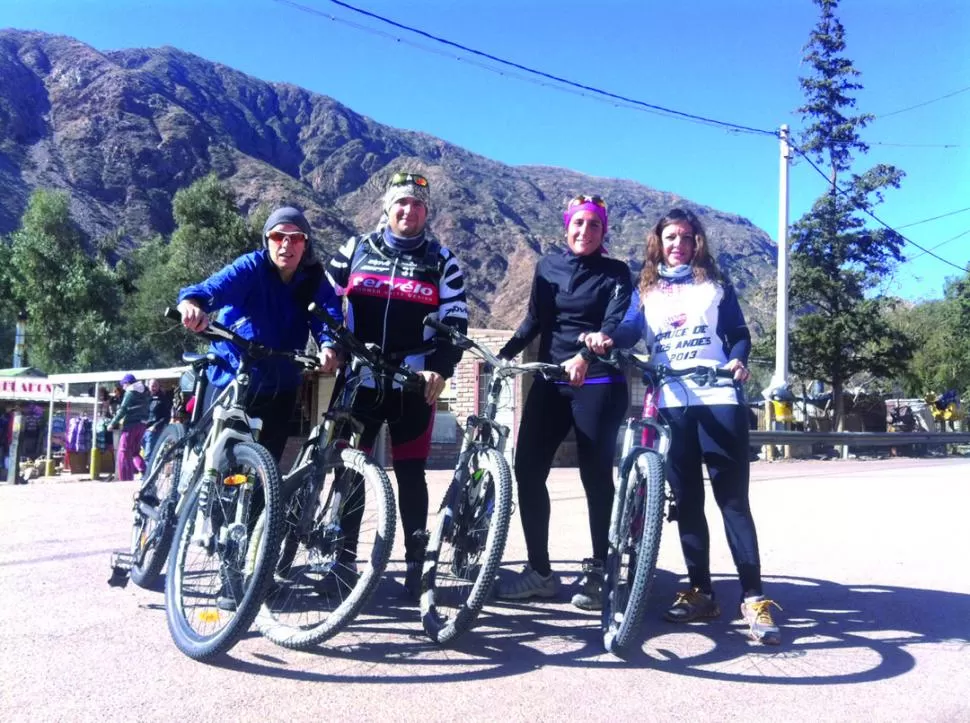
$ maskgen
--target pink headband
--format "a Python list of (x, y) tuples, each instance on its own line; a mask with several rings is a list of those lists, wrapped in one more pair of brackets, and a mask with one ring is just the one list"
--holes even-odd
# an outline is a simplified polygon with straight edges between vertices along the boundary
[(591, 211), (599, 217), (603, 225), (603, 234), (605, 238), (608, 228), (608, 219), (606, 210), (602, 207), (590, 201), (585, 202), (569, 207), (563, 214), (564, 226), (568, 229), (572, 218), (577, 212), (586, 211)]

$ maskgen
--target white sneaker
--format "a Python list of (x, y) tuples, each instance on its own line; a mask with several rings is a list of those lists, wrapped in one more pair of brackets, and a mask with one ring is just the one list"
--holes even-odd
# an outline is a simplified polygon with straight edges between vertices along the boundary
[(532, 569), (530, 565), (525, 565), (522, 571), (514, 578), (500, 583), (497, 593), (497, 598), (512, 600), (528, 599), (533, 597), (552, 598), (558, 594), (560, 585), (559, 577), (552, 571), (546, 576), (541, 575)]

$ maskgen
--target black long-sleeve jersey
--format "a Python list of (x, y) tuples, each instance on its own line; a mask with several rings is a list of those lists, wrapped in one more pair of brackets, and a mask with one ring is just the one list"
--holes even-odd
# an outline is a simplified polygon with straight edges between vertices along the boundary
[[(349, 239), (327, 265), (327, 277), (338, 294), (346, 296), (349, 302), (346, 317), (347, 327), (363, 342), (376, 344), (388, 355), (415, 349), (435, 337), (435, 332), (422, 324), (426, 315), (431, 314), (463, 333), (467, 332), (467, 309), (463, 275), (456, 257), (446, 248), (430, 239), (413, 251), (401, 251), (390, 247), (379, 232)], [(405, 361), (415, 371), (427, 369), (450, 379), (462, 355), (462, 350), (443, 342), (430, 355), (407, 357)]]
[[(526, 316), (512, 338), (499, 353), (509, 359), (519, 353), (539, 334), (540, 340), (538, 361), (559, 364), (569, 359), (585, 348), (580, 339), (582, 334), (601, 331), (610, 336), (622, 320), (631, 300), (632, 286), (630, 270), (625, 263), (599, 252), (583, 256), (577, 256), (568, 251), (543, 256), (537, 264)], [(586, 377), (608, 376), (617, 372), (602, 362), (592, 361)]]

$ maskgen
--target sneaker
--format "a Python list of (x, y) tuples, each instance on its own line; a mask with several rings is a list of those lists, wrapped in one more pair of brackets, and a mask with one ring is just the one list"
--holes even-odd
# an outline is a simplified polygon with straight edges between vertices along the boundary
[(423, 561), (407, 561), (404, 583), (404, 596), (415, 602), (419, 601), (421, 594), (423, 565)]
[(582, 567), (584, 575), (580, 583), (581, 591), (573, 595), (571, 602), (576, 607), (583, 610), (594, 611), (602, 609), (602, 590), (604, 578), (604, 566), (602, 561), (590, 558), (583, 561)]
[(559, 594), (560, 580), (554, 572), (550, 572), (547, 576), (543, 576), (532, 569), (530, 565), (525, 565), (521, 573), (513, 579), (500, 583), (497, 592), (498, 599), (517, 600), (535, 597), (552, 598)]
[(741, 615), (745, 623), (749, 626), (748, 635), (751, 639), (762, 644), (773, 645), (780, 645), (780, 630), (773, 620), (770, 608), (774, 606), (781, 610), (781, 606), (762, 595), (745, 598), (741, 604)]
[(677, 592), (673, 605), (663, 614), (666, 621), (684, 623), (704, 618), (714, 618), (720, 616), (720, 609), (712, 593), (705, 593), (696, 586), (687, 591)]
[(241, 600), (244, 594), (242, 574), (235, 570), (223, 565), (220, 569), (220, 576), (222, 583), (220, 590), (216, 598), (216, 607), (222, 610), (230, 612), (235, 612), (237, 608), (237, 600)]

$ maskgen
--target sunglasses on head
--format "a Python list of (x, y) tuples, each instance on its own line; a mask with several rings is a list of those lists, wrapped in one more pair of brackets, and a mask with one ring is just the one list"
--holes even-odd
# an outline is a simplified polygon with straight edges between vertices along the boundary
[(267, 238), (271, 241), (277, 244), (282, 244), (284, 240), (288, 240), (292, 244), (306, 243), (307, 237), (305, 233), (298, 231), (294, 232), (272, 231), (267, 234)]
[(412, 184), (421, 187), (426, 187), (429, 185), (427, 179), (420, 175), (409, 173), (397, 172), (391, 178), (390, 185), (407, 185)]
[(601, 196), (595, 195), (583, 195), (581, 194), (571, 199), (567, 205), (567, 209), (589, 202), (604, 209), (604, 211), (607, 207), (607, 203)]

